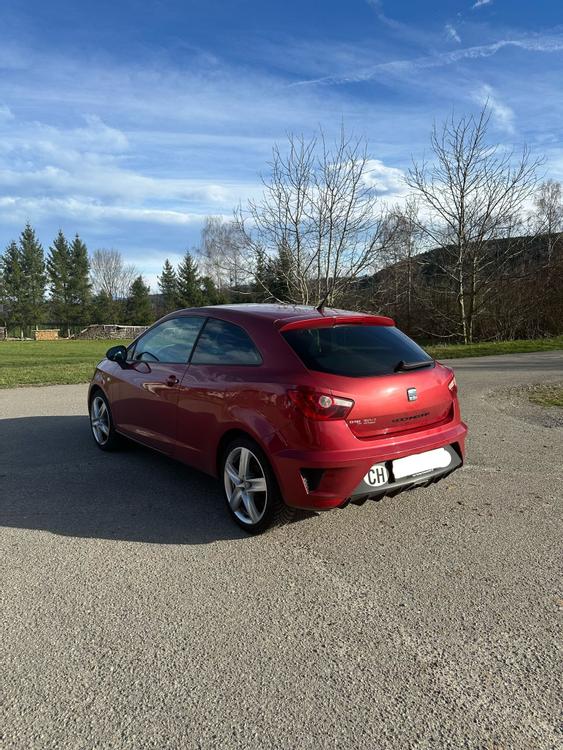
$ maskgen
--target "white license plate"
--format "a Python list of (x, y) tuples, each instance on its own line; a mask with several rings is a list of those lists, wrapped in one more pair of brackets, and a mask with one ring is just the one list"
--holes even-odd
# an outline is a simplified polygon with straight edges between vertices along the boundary
[(398, 479), (428, 472), (442, 468), (446, 468), (450, 465), (452, 458), (449, 452), (444, 448), (437, 449), (395, 460), (392, 462), (394, 478)]

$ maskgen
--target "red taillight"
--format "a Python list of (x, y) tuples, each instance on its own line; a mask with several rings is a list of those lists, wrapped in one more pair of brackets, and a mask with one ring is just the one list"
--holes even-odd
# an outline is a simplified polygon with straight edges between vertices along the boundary
[(458, 391), (456, 378), (454, 374), (448, 384), (448, 387), (452, 395), (456, 396)]
[(334, 420), (345, 419), (354, 405), (354, 401), (350, 399), (339, 397), (305, 388), (301, 388), (288, 391), (288, 395), (293, 404), (306, 416), (312, 419), (319, 420)]

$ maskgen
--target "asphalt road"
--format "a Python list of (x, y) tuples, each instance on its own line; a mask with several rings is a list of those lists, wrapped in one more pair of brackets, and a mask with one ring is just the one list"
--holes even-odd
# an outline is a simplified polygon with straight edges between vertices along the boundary
[(0, 747), (7, 748), (369, 748), (475, 748), (491, 750), (561, 748), (557, 731), (563, 678), (558, 652), (563, 604), (562, 566), (563, 430), (557, 412), (530, 406), (516, 386), (563, 379), (563, 351), (455, 361), (463, 413), (471, 431), (466, 467), (438, 485), (382, 501), (311, 517), (257, 538), (248, 538), (228, 519), (215, 481), (139, 447), (106, 456), (94, 447), (86, 418), (84, 385), (0, 391)]

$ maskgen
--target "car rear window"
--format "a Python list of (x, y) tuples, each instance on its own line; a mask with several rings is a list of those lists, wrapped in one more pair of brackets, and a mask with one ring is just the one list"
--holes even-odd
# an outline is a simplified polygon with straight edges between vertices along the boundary
[(343, 325), (327, 327), (289, 330), (282, 334), (286, 340), (303, 362), (308, 369), (316, 371), (351, 377), (366, 377), (393, 373), (401, 361), (405, 363), (432, 361), (431, 357), (413, 341), (395, 327), (372, 325)]

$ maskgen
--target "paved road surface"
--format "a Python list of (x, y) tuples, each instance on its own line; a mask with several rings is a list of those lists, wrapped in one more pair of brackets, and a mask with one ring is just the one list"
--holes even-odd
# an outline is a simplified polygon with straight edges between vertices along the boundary
[(561, 576), (563, 432), (555, 415), (530, 405), (509, 387), (562, 379), (563, 352), (456, 360), (462, 408), (471, 430), (467, 467), (440, 484), (392, 499), (312, 517), (258, 538), (247, 538), (228, 519), (215, 481), (136, 446), (118, 455), (104, 455), (93, 446), (84, 409), (85, 386), (70, 386), (0, 391), (0, 694), (0, 744), (1, 748), (334, 748), (477, 748), (501, 750), (561, 747), (556, 736), (559, 697), (563, 694), (557, 650), (563, 597)]

